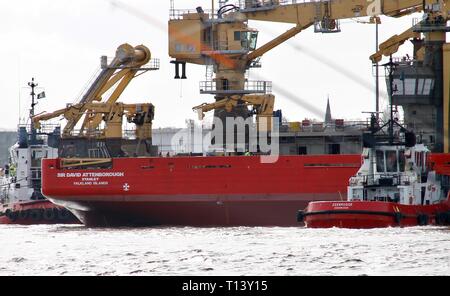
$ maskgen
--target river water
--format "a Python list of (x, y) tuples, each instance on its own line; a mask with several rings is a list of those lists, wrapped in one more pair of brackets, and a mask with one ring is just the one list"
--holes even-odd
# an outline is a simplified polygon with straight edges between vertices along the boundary
[(450, 275), (450, 228), (435, 227), (397, 228), (366, 230), (355, 230), (335, 229), (317, 230), (301, 228), (162, 228), (128, 229), (88, 229), (81, 226), (52, 225), (54, 226), (0, 226), (0, 275), (137, 275), (164, 276), (168, 275), (231, 276), (266, 276), (343, 275)]

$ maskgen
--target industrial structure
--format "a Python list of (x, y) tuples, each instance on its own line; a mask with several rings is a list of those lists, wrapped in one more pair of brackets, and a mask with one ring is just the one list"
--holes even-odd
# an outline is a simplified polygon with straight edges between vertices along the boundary
[[(42, 192), (51, 201), (67, 208), (87, 226), (169, 225), (212, 226), (297, 226), (295, 214), (312, 201), (343, 200), (350, 177), (355, 175), (361, 166), (362, 154), (341, 155), (345, 151), (335, 144), (363, 134), (356, 124), (348, 126), (343, 120), (332, 120), (330, 107), (323, 123), (306, 120), (300, 123), (281, 124), (280, 142), (286, 145), (286, 155), (265, 155), (225, 151), (221, 154), (193, 157), (189, 155), (158, 157), (140, 157), (139, 153), (123, 159), (121, 152), (103, 160), (71, 158), (45, 159), (42, 164)], [(195, 11), (175, 11), (173, 1), (169, 26), (169, 53), (176, 70), (175, 78), (186, 79), (186, 64), (191, 63), (206, 66), (206, 80), (200, 83), (200, 93), (215, 95), (216, 102), (194, 107), (202, 118), (205, 112), (214, 110), (217, 117), (224, 121), (229, 117), (249, 118), (256, 114), (256, 125), (259, 132), (272, 134), (273, 117), (282, 118), (280, 111), (274, 113), (275, 96), (271, 94), (271, 83), (267, 81), (248, 81), (248, 69), (260, 67), (260, 57), (310, 26), (320, 33), (340, 33), (340, 19), (370, 16), (373, 23), (379, 23), (379, 15), (399, 17), (424, 10), (426, 17), (414, 26), (413, 32), (424, 36), (424, 51), (417, 48), (415, 57), (424, 56), (422, 65), (431, 66), (410, 79), (399, 63), (394, 63), (392, 55), (397, 48), (396, 44), (383, 44), (373, 61), (378, 62), (382, 56), (389, 56), (391, 107), (391, 120), (395, 104), (402, 105), (401, 100), (411, 99), (401, 96), (419, 93), (422, 97), (413, 98), (411, 106), (427, 95), (439, 102), (429, 107), (437, 113), (435, 124), (444, 126), (424, 131), (436, 134), (434, 151), (439, 151), (439, 143), (448, 140), (442, 135), (448, 120), (448, 69), (445, 51), (445, 37), (448, 1), (426, 0), (397, 0), (389, 1), (343, 0), (302, 2), (241, 0), (237, 6), (221, 0), (217, 11), (208, 12), (199, 6)], [(84, 98), (75, 110), (69, 108), (51, 115), (66, 114), (70, 124), (62, 137), (69, 137), (79, 119), (87, 114), (81, 129), (81, 138), (90, 136), (100, 119), (92, 103), (101, 100), (102, 89), (113, 84), (94, 83), (92, 89), (99, 88)], [(258, 31), (248, 26), (249, 19), (294, 24), (293, 28), (264, 45), (257, 47)], [(119, 67), (130, 68), (129, 62), (143, 66), (145, 49), (129, 47), (124, 55), (118, 51), (115, 61), (119, 61)], [(311, 142), (317, 139), (322, 142), (316, 147), (327, 147), (325, 151), (314, 150), (311, 154), (301, 141), (307, 138)], [(398, 38), (399, 44), (409, 37), (419, 37), (409, 31)], [(393, 127), (399, 123), (391, 121), (389, 125), (389, 137), (395, 134)], [(107, 145), (111, 139), (105, 129), (102, 135)], [(385, 152), (381, 157), (384, 164), (391, 160)], [(400, 167), (398, 159), (399, 151), (395, 151), (395, 167)], [(379, 125), (374, 115), (370, 126)], [(109, 116), (101, 118), (107, 128)], [(118, 133), (112, 132), (113, 139), (118, 139)], [(117, 97), (106, 103), (115, 104)], [(360, 143), (355, 139), (355, 147), (360, 148)]]
[[(310, 27), (319, 33), (337, 33), (341, 31), (339, 20), (369, 16), (372, 23), (379, 23), (379, 16), (401, 17), (416, 12), (424, 11), (426, 15), (423, 21), (418, 21), (414, 28), (390, 40), (381, 46), (373, 61), (379, 61), (382, 56), (395, 52), (399, 45), (407, 39), (413, 37), (417, 38), (423, 33), (425, 39), (416, 44), (417, 53), (422, 54), (423, 61), (417, 69), (418, 63), (399, 66), (398, 77), (405, 77), (409, 75), (423, 76), (420, 80), (423, 85), (421, 94), (414, 94), (408, 89), (408, 98), (399, 98), (404, 94), (396, 93), (394, 103), (405, 108), (406, 119), (410, 124), (412, 117), (417, 116), (417, 112), (432, 113), (432, 119), (427, 115), (422, 116), (420, 125), (423, 129), (423, 133), (433, 144), (432, 151), (448, 151), (447, 137), (449, 124), (448, 83), (448, 71), (443, 73), (441, 67), (448, 64), (446, 55), (447, 49), (445, 37), (448, 1), (439, 0), (424, 0), (368, 1), (364, 0), (344, 1), (314, 1), (297, 3), (297, 1), (240, 1), (236, 5), (223, 1), (219, 1), (220, 8), (216, 11), (209, 12), (200, 7), (195, 10), (176, 10), (172, 1), (171, 18), (169, 22), (169, 53), (176, 67), (176, 78), (186, 78), (186, 63), (206, 65), (206, 81), (200, 82), (200, 93), (215, 95), (216, 102), (195, 107), (201, 114), (215, 109), (215, 116), (223, 120), (227, 117), (240, 117), (247, 118), (253, 114), (257, 114), (257, 123), (260, 130), (270, 130), (275, 98), (271, 93), (271, 83), (267, 81), (249, 81), (246, 76), (249, 69), (261, 67), (260, 59), (264, 54)], [(264, 21), (295, 24), (294, 27), (266, 44), (257, 47), (258, 31), (248, 26), (250, 20)], [(405, 66), (413, 66), (411, 74), (406, 73)], [(427, 108), (415, 108), (426, 104)], [(252, 111), (248, 110), (247, 106), (253, 106)], [(422, 44), (425, 49), (419, 53)], [(182, 68), (181, 76), (179, 70), (180, 64)], [(429, 97), (428, 101), (422, 98)]]
[[(155, 110), (153, 104), (149, 103), (137, 104), (126, 104), (117, 102), (124, 90), (134, 78), (146, 72), (159, 69), (159, 59), (151, 60), (151, 53), (149, 49), (142, 45), (134, 47), (128, 44), (123, 44), (117, 50), (114, 58), (110, 63), (105, 55), (101, 59), (101, 70), (82, 97), (77, 103), (51, 113), (41, 114), (33, 117), (34, 126), (39, 130), (40, 122), (63, 116), (68, 121), (62, 133), (60, 152), (61, 157), (100, 159), (104, 158), (130, 156), (149, 156), (158, 153), (152, 145), (152, 125)], [(123, 134), (123, 117), (136, 126), (134, 139), (124, 139)]]

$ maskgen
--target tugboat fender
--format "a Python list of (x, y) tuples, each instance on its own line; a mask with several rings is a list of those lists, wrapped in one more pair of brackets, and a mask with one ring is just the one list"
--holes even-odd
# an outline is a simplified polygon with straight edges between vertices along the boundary
[(16, 212), (14, 212), (9, 209), (7, 210), (6, 210), (5, 214), (7, 218), (14, 222), (15, 221), (16, 221), (18, 217), (18, 213)]
[(29, 211), (25, 210), (24, 211), (20, 211), (18, 214), (18, 218), (22, 220), (24, 220), (28, 218), (29, 216)]
[(62, 220), (68, 220), (70, 218), (70, 214), (68, 210), (64, 209), (59, 209), (58, 212), (58, 218)]
[(425, 214), (419, 214), (417, 218), (418, 225), (420, 226), (424, 226), (428, 225), (428, 216)]
[(30, 213), (30, 218), (35, 221), (38, 221), (42, 219), (42, 211), (40, 210), (32, 210)]
[(298, 211), (297, 216), (297, 222), (301, 223), (305, 221), (304, 220), (305, 216), (304, 211)]
[(436, 215), (435, 220), (437, 225), (446, 225), (450, 224), (450, 212), (443, 212), (439, 213), (436, 213)]
[(43, 213), (43, 218), (48, 221), (51, 221), (55, 219), (56, 217), (56, 213), (52, 210), (54, 209), (46, 209)]
[(395, 222), (398, 224), (400, 224), (403, 218), (403, 216), (401, 212), (396, 212), (394, 215)]

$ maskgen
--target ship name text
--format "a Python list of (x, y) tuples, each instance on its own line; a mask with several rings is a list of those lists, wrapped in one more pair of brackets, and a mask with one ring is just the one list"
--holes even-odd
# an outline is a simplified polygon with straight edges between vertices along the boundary
[(57, 178), (89, 178), (108, 177), (125, 177), (125, 173), (123, 172), (102, 172), (100, 173), (88, 172), (86, 173), (59, 173), (57, 174)]

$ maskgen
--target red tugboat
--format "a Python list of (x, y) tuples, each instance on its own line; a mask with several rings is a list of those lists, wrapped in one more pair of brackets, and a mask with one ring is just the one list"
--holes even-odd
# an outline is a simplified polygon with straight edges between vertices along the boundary
[(406, 151), (404, 146), (380, 146), (365, 151), (365, 161), (358, 173), (350, 179), (347, 201), (335, 201), (311, 202), (304, 212), (299, 213), (299, 222), (305, 222), (306, 226), (312, 228), (329, 228), (333, 227), (362, 229), (366, 228), (397, 227), (435, 225), (450, 225), (450, 175), (448, 170), (444, 171), (443, 167), (450, 162), (450, 154), (445, 154), (428, 156), (429, 152), (424, 145), (416, 145)]
[[(10, 148), (10, 161), (0, 172), (0, 224), (18, 224), (22, 225), (45, 224), (70, 224), (81, 223), (74, 215), (64, 208), (53, 204), (49, 200), (45, 199), (41, 192), (41, 160), (47, 157), (57, 157), (60, 132), (60, 128), (56, 127), (50, 132), (46, 133), (42, 132), (38, 133), (32, 124), (31, 126), (19, 126), (18, 137), (18, 142)], [(34, 108), (36, 104), (36, 99), (44, 98), (44, 92), (36, 96), (35, 89), (38, 85), (33, 80), (28, 84), (31, 88), (32, 105), (30, 117), (34, 116)]]
[[(347, 193), (347, 201), (334, 201), (312, 202), (307, 206), (306, 210), (298, 212), (298, 222), (304, 222), (309, 228), (368, 228), (418, 226), (431, 225), (450, 225), (450, 171), (447, 166), (450, 161), (450, 154), (438, 154), (430, 157), (430, 151), (422, 144), (416, 144), (416, 136), (393, 120), (393, 107), (391, 103), (391, 119), (383, 126), (379, 128), (374, 114), (372, 118), (371, 132), (364, 135), (363, 165), (355, 176), (351, 178)], [(394, 90), (392, 74), (395, 64), (391, 61), (387, 65), (390, 69), (391, 98)]]

